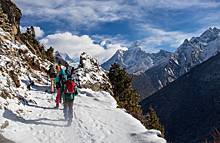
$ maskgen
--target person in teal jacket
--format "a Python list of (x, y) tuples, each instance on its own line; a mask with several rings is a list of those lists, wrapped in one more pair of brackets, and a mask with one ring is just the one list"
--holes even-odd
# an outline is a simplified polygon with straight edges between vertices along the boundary
[[(76, 96), (79, 92), (77, 85), (75, 83), (75, 93), (70, 93), (72, 94), (66, 93), (64, 93), (65, 88), (65, 84), (64, 83), (60, 89), (60, 93), (59, 98), (61, 102), (63, 97), (64, 107), (63, 111), (65, 120), (68, 120), (68, 122), (67, 126), (70, 126), (72, 122), (73, 114), (73, 105), (75, 94)], [(71, 75), (69, 75), (67, 80), (71, 80), (75, 82)]]
[[(65, 81), (67, 80), (67, 76), (65, 74), (65, 70), (63, 69), (62, 68), (59, 72), (59, 74), (54, 80), (54, 82), (59, 82), (60, 76), (61, 75), (65, 75), (65, 78), (66, 78)], [(57, 94), (55, 102), (56, 103), (56, 107), (54, 108), (59, 108), (59, 104), (60, 102), (59, 98), (60, 88), (57, 89)]]

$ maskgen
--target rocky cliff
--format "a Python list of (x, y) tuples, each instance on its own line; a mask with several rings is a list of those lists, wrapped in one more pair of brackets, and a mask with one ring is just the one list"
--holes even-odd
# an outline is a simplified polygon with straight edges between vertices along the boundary
[(12, 27), (12, 32), (11, 34), (14, 39), (16, 38), (17, 40), (18, 38), (19, 33), (20, 35), (20, 26), (19, 28), (20, 22), (21, 17), (22, 19), (22, 14), (20, 9), (10, 0), (0, 0), (1, 8), (2, 6), (3, 13), (7, 14), (7, 16), (12, 26), (11, 29)]

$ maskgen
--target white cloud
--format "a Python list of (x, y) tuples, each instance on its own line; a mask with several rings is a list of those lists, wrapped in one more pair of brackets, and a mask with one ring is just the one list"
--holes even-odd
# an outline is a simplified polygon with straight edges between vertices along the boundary
[[(36, 27), (34, 26), (35, 33), (35, 37), (38, 38), (39, 38), (43, 37), (44, 33), (44, 32), (40, 27)], [(20, 26), (20, 29), (21, 33), (25, 33), (27, 29), (27, 27), (24, 27)]]
[(201, 33), (201, 31), (196, 31), (193, 33), (186, 33), (179, 31), (167, 31), (160, 29), (153, 28), (149, 25), (143, 25), (139, 24), (141, 32), (146, 33), (147, 33), (152, 36), (150, 36), (142, 39), (141, 40), (142, 47), (146, 50), (146, 52), (152, 53), (156, 52), (161, 49), (156, 48), (164, 45), (168, 45), (172, 53), (173, 52), (178, 48), (182, 43), (185, 39), (189, 39), (194, 36), (195, 37), (200, 35)]
[(41, 29), (39, 28), (41, 27), (34, 27), (35, 31), (35, 36), (36, 38), (40, 38), (43, 37), (44, 33), (45, 32)]
[(78, 61), (80, 56), (83, 52), (89, 53), (90, 54), (100, 62), (100, 64), (108, 59), (119, 49), (128, 49), (119, 45), (121, 44), (107, 44), (107, 46), (105, 50), (102, 46), (93, 43), (94, 41), (87, 35), (80, 36), (72, 35), (71, 33), (67, 32), (64, 33), (60, 33), (52, 35), (48, 35), (48, 36), (40, 40), (40, 43), (44, 44), (45, 46), (49, 48), (51, 45), (55, 50), (56, 51), (57, 50), (64, 53), (67, 53), (69, 56)]
[(151, 9), (151, 8), (155, 9), (156, 8), (161, 8), (178, 9), (183, 9), (195, 7), (196, 8), (214, 8), (220, 6), (220, 2), (218, 2), (210, 0), (203, 1), (203, 0), (174, 0), (155, 0), (151, 1), (147, 0), (137, 0), (137, 4), (141, 7), (146, 7)]

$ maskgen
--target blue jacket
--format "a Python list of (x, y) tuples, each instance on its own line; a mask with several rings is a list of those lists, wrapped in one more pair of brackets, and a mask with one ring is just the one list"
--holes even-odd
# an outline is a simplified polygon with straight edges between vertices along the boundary
[[(65, 70), (63, 69), (60, 70), (60, 71), (58, 76), (54, 79), (54, 82), (59, 82), (59, 78), (60, 76), (59, 75), (61, 75), (65, 74)], [(67, 79), (67, 75), (65, 75), (66, 81)]]

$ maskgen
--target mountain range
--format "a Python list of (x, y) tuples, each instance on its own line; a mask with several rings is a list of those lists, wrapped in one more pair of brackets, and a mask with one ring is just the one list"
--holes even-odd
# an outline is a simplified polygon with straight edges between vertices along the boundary
[(64, 65), (66, 62), (68, 62), (68, 64), (72, 67), (77, 68), (79, 63), (74, 60), (71, 58), (70, 58), (68, 54), (57, 51), (54, 53), (54, 56), (57, 64), (58, 62), (59, 64), (60, 59)]
[(152, 95), (141, 101), (140, 103), (143, 113), (148, 112), (148, 108), (151, 106), (154, 108), (161, 122), (164, 126), (166, 139), (170, 142), (177, 143), (182, 143), (191, 142), (195, 143), (199, 142), (203, 142), (212, 138), (211, 132), (213, 127), (220, 128), (220, 123), (219, 125), (220, 117), (220, 80), (220, 53), (217, 54), (206, 61), (199, 65), (193, 68), (188, 72)]
[(200, 64), (219, 52), (220, 46), (220, 30), (216, 28), (208, 28), (202, 35), (198, 37), (193, 37), (189, 40), (186, 39), (180, 46), (171, 56), (172, 57), (168, 58), (159, 64), (154, 66), (147, 70), (143, 72), (136, 73), (132, 73), (133, 79), (132, 85), (134, 88), (138, 88), (137, 94), (138, 92), (141, 96), (140, 101), (149, 96), (158, 90), (164, 87), (168, 84), (172, 82), (184, 74), (188, 72), (194, 67), (199, 64)]
[(123, 68), (126, 67), (126, 71), (129, 73), (137, 72), (140, 71), (144, 71), (154, 66), (156, 66), (162, 63), (171, 57), (172, 53), (167, 52), (163, 50), (160, 50), (160, 52), (151, 54), (150, 53), (146, 53), (141, 46), (141, 45), (140, 41), (137, 40), (132, 44), (129, 49), (125, 51), (120, 49), (107, 61), (105, 62), (101, 65), (104, 69), (109, 70), (111, 66), (111, 64), (115, 63), (115, 62), (120, 64), (122, 69)]

